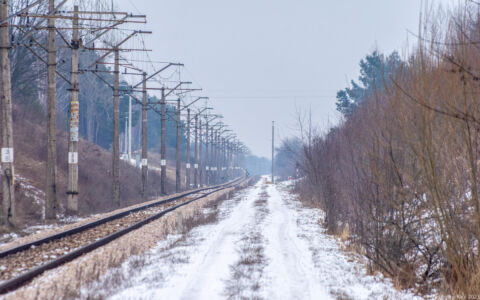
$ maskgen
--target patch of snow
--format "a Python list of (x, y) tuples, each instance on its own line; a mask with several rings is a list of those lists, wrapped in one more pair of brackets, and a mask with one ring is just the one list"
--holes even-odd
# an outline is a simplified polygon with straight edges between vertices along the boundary
[(46, 197), (44, 191), (41, 190), (33, 186), (28, 179), (24, 177), (17, 173), (15, 173), (15, 180), (17, 181), (24, 192), (25, 196), (26, 196), (33, 199), (34, 203), (39, 206), (42, 210), (42, 219), (46, 218), (45, 217), (45, 201)]

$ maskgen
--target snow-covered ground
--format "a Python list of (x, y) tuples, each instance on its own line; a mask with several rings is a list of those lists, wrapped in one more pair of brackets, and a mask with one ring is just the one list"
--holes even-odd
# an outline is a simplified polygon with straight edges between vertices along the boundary
[(198, 226), (186, 234), (171, 235), (146, 255), (129, 258), (120, 268), (113, 269), (99, 280), (82, 290), (82, 298), (103, 297), (114, 299), (415, 299), (413, 295), (395, 290), (391, 282), (379, 276), (366, 275), (364, 266), (341, 250), (340, 242), (325, 233), (320, 225), (322, 214), (320, 210), (303, 207), (289, 192), (286, 185), (268, 185), (261, 181), (253, 187), (224, 202), (218, 208), (219, 212), (218, 223)]

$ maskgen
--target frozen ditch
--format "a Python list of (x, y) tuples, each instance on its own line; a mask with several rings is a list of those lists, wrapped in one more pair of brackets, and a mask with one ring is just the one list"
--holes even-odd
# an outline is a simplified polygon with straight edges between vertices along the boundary
[(218, 208), (218, 221), (195, 227), (185, 234), (170, 235), (146, 255), (132, 257), (119, 268), (113, 269), (100, 279), (82, 290), (80, 298), (139, 299), (416, 299), (412, 294), (396, 291), (391, 282), (378, 276), (365, 275), (365, 268), (342, 252), (339, 242), (325, 234), (318, 221), (322, 218), (321, 211), (303, 207), (288, 191), (286, 185), (272, 186), (261, 181), (254, 186), (221, 203), (218, 207), (205, 209), (205, 215)]

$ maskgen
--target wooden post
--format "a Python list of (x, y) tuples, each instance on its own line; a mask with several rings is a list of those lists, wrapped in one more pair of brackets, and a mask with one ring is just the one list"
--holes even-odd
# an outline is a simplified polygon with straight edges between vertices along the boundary
[(79, 130), (79, 101), (78, 97), (79, 89), (79, 82), (78, 78), (79, 72), (79, 59), (78, 50), (80, 45), (79, 36), (79, 18), (78, 13), (79, 9), (76, 4), (74, 7), (73, 32), (71, 46), (72, 51), (71, 58), (71, 75), (70, 98), (70, 110), (69, 129), (68, 152), (68, 176), (67, 199), (67, 214), (78, 214), (78, 152)]
[(147, 75), (144, 71), (143, 75), (142, 96), (142, 158), (141, 162), (142, 170), (142, 194), (143, 200), (147, 200), (148, 196), (147, 177), (148, 179), (148, 151), (147, 146), (148, 148), (147, 139), (147, 92), (146, 85), (147, 81), (146, 77)]
[[(57, 207), (56, 182), (57, 165), (56, 164), (56, 56), (55, 33), (55, 18), (52, 17), (48, 19), (48, 54), (47, 79), (48, 83), (47, 92), (47, 109), (48, 113), (47, 122), (47, 156), (46, 179), (46, 201), (45, 218), (51, 220), (56, 219)], [(55, 9), (55, 0), (49, 0), (49, 13), (53, 16)]]
[(166, 194), (165, 184), (166, 178), (166, 147), (165, 143), (166, 139), (166, 130), (165, 125), (166, 111), (166, 107), (165, 90), (166, 89), (162, 88), (161, 107), (161, 194), (164, 195)]
[[(9, 52), (10, 47), (9, 30), (9, 22), (0, 25), (0, 90), (2, 117), (2, 126), (1, 130), (2, 138), (1, 161), (2, 171), (2, 194), (3, 198), (2, 205), (2, 223), (9, 225), (16, 225), (16, 210), (14, 190), (14, 158), (13, 139), (12, 116), (11, 78), (11, 74)], [(5, 20), (8, 16), (8, 1), (0, 0), (0, 19)]]
[(187, 136), (186, 155), (186, 189), (189, 190), (190, 188), (190, 172), (191, 168), (190, 163), (190, 108), (188, 108), (187, 111)]
[(177, 119), (176, 123), (177, 127), (176, 128), (176, 161), (176, 191), (177, 193), (181, 191), (181, 178), (180, 173), (181, 169), (180, 154), (180, 141), (181, 125), (180, 120), (181, 122), (180, 110), (181, 112), (180, 105), (180, 98), (178, 98), (177, 101)]
[(113, 187), (112, 196), (114, 205), (118, 207), (120, 206), (120, 193), (119, 162), (120, 158), (119, 139), (119, 74), (119, 49), (116, 47), (114, 50), (115, 59), (114, 57), (114, 92), (113, 90), (114, 98), (114, 109), (113, 116), (114, 120), (113, 129), (113, 148), (112, 169), (113, 180), (112, 189)]

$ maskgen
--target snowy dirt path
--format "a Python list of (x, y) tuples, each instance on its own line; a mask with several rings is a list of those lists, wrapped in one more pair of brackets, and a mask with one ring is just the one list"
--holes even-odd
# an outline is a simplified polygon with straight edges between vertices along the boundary
[(366, 275), (364, 267), (342, 251), (340, 243), (326, 234), (320, 225), (323, 212), (319, 210), (304, 207), (290, 194), (287, 185), (266, 185), (261, 181), (254, 186), (225, 201), (218, 208), (219, 214), (217, 223), (198, 226), (186, 234), (169, 236), (147, 255), (131, 258), (119, 268), (112, 270), (97, 282), (82, 290), (82, 298), (104, 297), (114, 299), (384, 299), (415, 299), (411, 294), (396, 291), (390, 281), (382, 278)]

